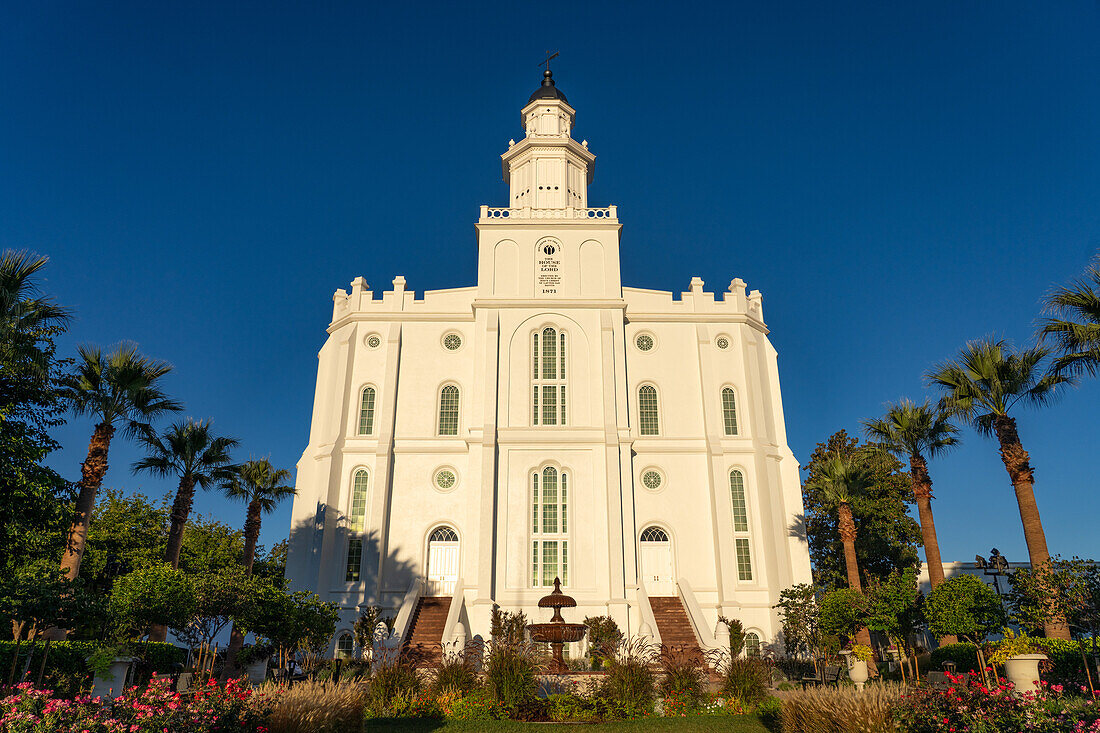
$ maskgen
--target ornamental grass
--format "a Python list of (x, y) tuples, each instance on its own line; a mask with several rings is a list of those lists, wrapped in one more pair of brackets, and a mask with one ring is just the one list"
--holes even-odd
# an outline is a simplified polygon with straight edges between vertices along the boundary
[(283, 686), (269, 684), (260, 689), (275, 691), (276, 702), (270, 716), (268, 726), (270, 733), (327, 733), (339, 731), (356, 731), (360, 728), (367, 697), (367, 688), (357, 680), (334, 682), (301, 681), (288, 688)]
[(818, 687), (798, 692), (783, 700), (781, 717), (783, 733), (877, 733), (899, 730), (894, 721), (894, 711), (901, 701), (904, 687), (893, 683), (868, 685), (862, 692), (850, 687)]

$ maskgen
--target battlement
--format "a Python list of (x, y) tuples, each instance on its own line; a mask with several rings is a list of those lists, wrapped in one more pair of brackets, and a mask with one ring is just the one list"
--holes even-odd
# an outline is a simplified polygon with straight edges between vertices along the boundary
[(343, 289), (336, 290), (333, 296), (333, 324), (351, 315), (363, 313), (375, 313), (379, 314), (396, 313), (423, 314), (439, 313), (452, 315), (469, 314), (477, 290), (476, 286), (423, 291), (423, 298), (418, 300), (414, 291), (406, 289), (406, 279), (399, 275), (392, 280), (393, 290), (381, 292), (381, 297), (377, 299), (364, 278), (360, 276), (352, 280), (350, 293)]
[(738, 277), (732, 280), (727, 291), (722, 294), (722, 300), (717, 300), (716, 293), (703, 291), (704, 281), (698, 277), (692, 277), (689, 291), (680, 292), (680, 299), (675, 299), (672, 291), (655, 290), (623, 286), (622, 290), (623, 298), (627, 304), (627, 317), (631, 320), (659, 320), (663, 317), (700, 317), (703, 321), (708, 316), (719, 318), (735, 315), (743, 316), (764, 326), (763, 316), (762, 295), (758, 289), (746, 294), (746, 283)]

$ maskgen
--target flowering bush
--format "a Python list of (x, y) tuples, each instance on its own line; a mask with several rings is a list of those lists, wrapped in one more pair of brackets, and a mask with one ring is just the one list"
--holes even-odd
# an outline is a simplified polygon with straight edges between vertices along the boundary
[(1044, 684), (1038, 692), (1016, 693), (1012, 684), (1000, 678), (995, 686), (985, 687), (976, 671), (964, 674), (947, 675), (952, 686), (944, 688), (924, 688), (907, 692), (894, 713), (894, 719), (909, 733), (955, 732), (962, 733), (991, 733), (1003, 731), (1034, 731), (1038, 733), (1061, 731), (1085, 732), (1100, 731), (1100, 701), (1065, 696), (1063, 686)]
[(111, 702), (82, 695), (70, 700), (53, 697), (53, 691), (35, 689), (29, 682), (17, 685), (14, 694), (0, 700), (0, 729), (8, 733), (227, 733), (267, 733), (266, 723), (273, 703), (272, 696), (256, 693), (233, 680), (222, 687), (213, 682), (186, 698), (173, 691), (167, 678), (154, 676), (146, 688), (133, 687)]

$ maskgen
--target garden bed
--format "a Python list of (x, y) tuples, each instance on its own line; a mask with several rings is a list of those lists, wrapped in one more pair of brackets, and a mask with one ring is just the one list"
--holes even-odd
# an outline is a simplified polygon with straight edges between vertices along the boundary
[(365, 730), (370, 732), (425, 733), (432, 731), (442, 731), (446, 733), (486, 733), (522, 731), (571, 730), (587, 733), (612, 732), (621, 733), (674, 731), (690, 733), (708, 731), (735, 733), (767, 733), (768, 730), (755, 715), (727, 716), (691, 715), (680, 718), (655, 718), (588, 724), (550, 723), (529, 723), (505, 720), (493, 721), (469, 722), (434, 720), (367, 720)]

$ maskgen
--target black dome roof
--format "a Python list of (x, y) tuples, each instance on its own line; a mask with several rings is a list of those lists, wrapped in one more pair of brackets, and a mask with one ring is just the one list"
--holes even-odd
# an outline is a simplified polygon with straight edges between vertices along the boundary
[(544, 71), (544, 78), (541, 86), (529, 97), (528, 104), (539, 99), (557, 99), (562, 101), (568, 103), (566, 96), (559, 90), (557, 89), (550, 70)]

